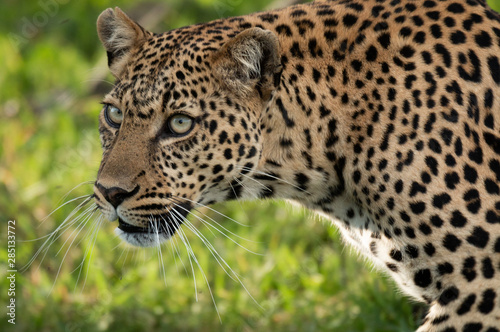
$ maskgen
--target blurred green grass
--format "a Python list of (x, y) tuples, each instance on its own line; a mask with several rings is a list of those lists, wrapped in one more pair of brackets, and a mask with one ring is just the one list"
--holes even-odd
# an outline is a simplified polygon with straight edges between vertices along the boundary
[[(221, 316), (220, 322), (208, 288), (200, 269), (195, 266), (193, 275), (186, 251), (178, 236), (162, 249), (164, 270), (158, 265), (158, 251), (128, 249), (115, 238), (112, 224), (103, 224), (95, 241), (85, 236), (92, 228), (90, 220), (69, 251), (76, 232), (67, 231), (52, 245), (43, 262), (37, 259), (31, 269), (17, 273), (16, 288), (17, 317), (15, 327), (8, 323), (5, 313), (0, 320), (0, 330), (31, 331), (197, 331), (316, 331), (325, 330), (348, 331), (413, 331), (424, 309), (400, 295), (393, 283), (343, 246), (335, 229), (326, 222), (300, 209), (274, 202), (231, 203), (213, 207), (247, 226), (241, 226), (209, 210), (202, 211), (232, 232), (251, 241), (234, 239), (258, 255), (250, 253), (224, 237), (214, 235), (193, 216), (191, 221), (213, 245), (240, 277), (248, 291), (229, 277), (212, 256), (201, 240), (184, 228), (192, 248), (204, 272)], [(76, 205), (64, 206), (42, 223), (45, 216), (62, 203), (61, 198), (78, 184), (95, 178), (100, 159), (97, 125), (100, 97), (111, 88), (112, 79), (107, 72), (105, 55), (95, 34), (95, 20), (103, 9), (118, 5), (151, 30), (160, 31), (226, 16), (245, 14), (266, 8), (268, 1), (218, 0), (171, 0), (163, 2), (147, 2), (96, 0), (82, 2), (62, 0), (32, 1), (21, 2), (6, 0), (0, 6), (0, 138), (0, 240), (1, 248), (7, 248), (7, 220), (16, 220), (17, 262), (18, 270), (32, 257), (43, 241), (31, 241), (53, 231)], [(7, 256), (0, 255), (0, 304), (8, 304)], [(81, 185), (69, 197), (76, 197), (91, 193), (91, 185)], [(500, 11), (500, 0), (489, 1), (493, 8)], [(179, 256), (173, 255), (171, 244), (179, 247)]]

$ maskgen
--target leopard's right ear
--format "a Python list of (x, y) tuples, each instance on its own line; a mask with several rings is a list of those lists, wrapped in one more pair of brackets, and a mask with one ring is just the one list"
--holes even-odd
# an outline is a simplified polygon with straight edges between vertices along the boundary
[(113, 11), (110, 7), (101, 13), (97, 20), (97, 30), (99, 38), (107, 52), (108, 60), (108, 65), (112, 73), (116, 78), (120, 77), (129, 60), (130, 52), (136, 47), (140, 46), (152, 33), (148, 32), (137, 23), (128, 17), (120, 8), (116, 7)]

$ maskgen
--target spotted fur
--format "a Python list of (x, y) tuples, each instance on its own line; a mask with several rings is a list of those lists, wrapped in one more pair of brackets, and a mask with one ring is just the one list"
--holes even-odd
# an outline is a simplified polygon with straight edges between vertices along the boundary
[[(113, 90), (103, 99), (106, 105), (100, 118), (100, 133), (104, 152), (95, 187), (95, 201), (109, 220), (119, 219), (119, 231), (123, 239), (137, 245), (152, 245), (151, 228), (159, 229), (163, 239), (169, 239), (193, 207), (234, 199), (273, 198), (293, 200), (331, 219), (343, 234), (343, 238), (394, 278), (404, 292), (431, 307), (419, 331), (500, 331), (500, 17), (481, 0), (339, 0), (323, 1), (190, 26), (159, 34), (149, 33), (118, 9), (105, 11), (98, 20), (98, 33), (107, 51), (110, 68), (117, 80)], [(194, 126), (182, 136), (173, 131), (168, 121), (178, 113), (190, 118)], [(123, 122), (112, 125), (106, 115), (111, 104), (123, 112)]]

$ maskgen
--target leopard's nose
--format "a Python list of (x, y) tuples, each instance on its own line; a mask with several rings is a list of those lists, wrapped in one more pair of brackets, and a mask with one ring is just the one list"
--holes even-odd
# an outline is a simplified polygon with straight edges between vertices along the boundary
[(139, 190), (139, 186), (136, 186), (133, 190), (129, 191), (119, 187), (113, 187), (107, 188), (100, 184), (96, 182), (96, 187), (103, 196), (115, 209), (125, 200), (130, 197), (135, 195)]

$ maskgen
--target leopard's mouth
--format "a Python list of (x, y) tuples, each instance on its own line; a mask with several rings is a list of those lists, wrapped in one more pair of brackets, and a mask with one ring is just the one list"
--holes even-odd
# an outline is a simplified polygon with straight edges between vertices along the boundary
[(147, 227), (141, 227), (132, 225), (126, 222), (122, 219), (118, 218), (119, 223), (118, 228), (122, 231), (129, 234), (160, 234), (165, 233), (170, 235), (170, 236), (174, 234), (177, 229), (179, 228), (183, 221), (179, 221), (176, 223), (171, 222), (166, 215), (162, 215), (158, 217), (151, 221)]
[(152, 229), (151, 227), (140, 227), (129, 224), (124, 221), (120, 218), (118, 218), (119, 225), (118, 226), (119, 229), (126, 233), (149, 233), (153, 230)]
[(132, 245), (142, 247), (149, 247), (157, 245), (170, 239), (180, 227), (186, 217), (190, 213), (191, 207), (188, 203), (183, 205), (178, 205), (177, 209), (171, 209), (168, 213), (152, 216), (149, 221), (147, 226), (143, 227), (135, 226), (128, 223), (120, 217), (118, 219), (118, 225), (116, 232), (119, 237), (126, 242)]

